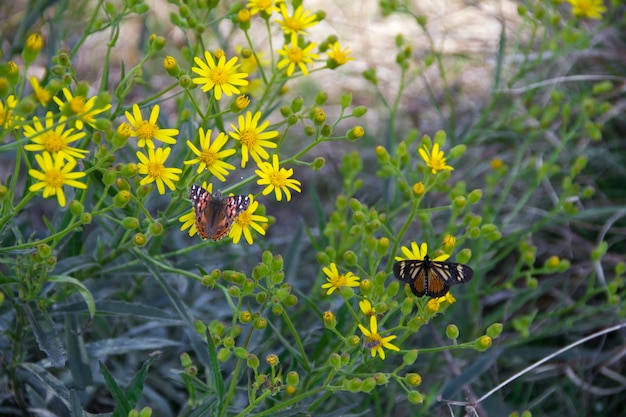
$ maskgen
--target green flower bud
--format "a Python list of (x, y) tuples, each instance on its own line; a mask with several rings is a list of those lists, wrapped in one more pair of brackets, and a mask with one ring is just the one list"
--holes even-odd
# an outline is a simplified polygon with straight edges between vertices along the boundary
[(446, 335), (450, 340), (455, 341), (458, 339), (459, 334), (459, 330), (457, 326), (453, 324), (449, 324), (446, 328)]
[(159, 222), (154, 222), (156, 223), (151, 224), (149, 230), (150, 233), (155, 236), (159, 236), (163, 234), (164, 230), (164, 228), (163, 224)]
[(83, 204), (76, 200), (72, 200), (70, 203), (69, 207), (70, 211), (74, 216), (78, 216), (82, 214), (84, 210)]
[(415, 404), (422, 404), (424, 400), (423, 395), (418, 391), (410, 391), (408, 394), (407, 398), (410, 403)]
[(410, 366), (414, 364), (418, 356), (418, 352), (417, 349), (412, 349), (403, 355), (403, 365), (406, 366)]
[(296, 96), (292, 101), (291, 106), (291, 110), (293, 113), (297, 113), (301, 110), (303, 106), (304, 100), (302, 96)]
[(247, 366), (252, 369), (256, 370), (259, 367), (260, 363), (259, 359), (258, 358), (255, 354), (251, 353), (249, 353), (247, 357)]
[(363, 116), (367, 113), (367, 107), (363, 106), (359, 106), (353, 109), (353, 116), (359, 118)]
[(492, 338), (488, 336), (484, 335), (484, 336), (479, 337), (476, 341), (475, 345), (477, 350), (480, 351), (484, 351), (491, 347), (492, 343)]
[(363, 381), (359, 378), (357, 377), (350, 380), (349, 380), (348, 385), (347, 389), (351, 392), (356, 393), (361, 391)]
[(265, 318), (259, 317), (257, 318), (255, 318), (253, 323), (253, 327), (258, 330), (262, 330), (266, 328), (267, 326), (267, 321)]
[(140, 224), (139, 219), (135, 217), (127, 217), (122, 220), (122, 225), (124, 229), (129, 230), (134, 230), (138, 228)]
[(344, 260), (348, 266), (355, 266), (358, 262), (358, 258), (354, 252), (350, 250), (349, 250), (344, 253)]
[(322, 91), (318, 93), (315, 98), (315, 103), (317, 106), (321, 106), (322, 105), (327, 101), (328, 97), (327, 93)]
[(147, 244), (147, 239), (145, 235), (142, 233), (136, 233), (133, 238), (133, 241), (136, 246), (141, 247), (145, 246), (146, 242)]
[(187, 368), (192, 365), (192, 361), (191, 358), (188, 353), (184, 352), (179, 356), (181, 364), (183, 368)]
[(488, 327), (486, 331), (486, 335), (493, 339), (497, 338), (501, 333), (503, 329), (503, 327), (502, 323), (494, 323)]
[(376, 382), (374, 378), (373, 377), (369, 377), (362, 381), (361, 390), (364, 392), (368, 393), (372, 391), (376, 386)]
[(225, 362), (230, 358), (231, 354), (231, 353), (230, 349), (224, 348), (223, 348), (219, 350), (217, 356), (218, 361), (223, 362)]
[(337, 370), (341, 368), (342, 364), (341, 357), (336, 353), (332, 353), (329, 357), (329, 364), (333, 369)]
[(90, 224), (92, 220), (92, 216), (91, 213), (85, 212), (80, 215), (80, 220), (82, 224)]
[(117, 193), (113, 200), (114, 206), (118, 208), (122, 208), (126, 206), (131, 199), (131, 194), (130, 192), (126, 190), (122, 190)]

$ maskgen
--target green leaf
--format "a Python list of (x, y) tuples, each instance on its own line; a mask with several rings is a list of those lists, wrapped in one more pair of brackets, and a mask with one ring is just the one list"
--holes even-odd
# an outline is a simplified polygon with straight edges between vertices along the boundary
[(63, 342), (54, 328), (54, 323), (46, 311), (42, 310), (37, 307), (31, 309), (30, 305), (23, 305), (24, 311), (33, 331), (34, 336), (41, 351), (45, 352), (51, 363), (54, 368), (63, 368), (66, 362), (66, 354)]
[(149, 368), (154, 360), (153, 358), (149, 358), (148, 360), (144, 362), (140, 370), (135, 374), (126, 388), (125, 393), (132, 407), (136, 406), (143, 390), (145, 381), (148, 373)]
[(47, 279), (48, 281), (62, 284), (68, 284), (77, 288), (84, 300), (87, 305), (91, 320), (94, 317), (96, 312), (94, 299), (92, 295), (89, 291), (81, 282), (74, 278), (66, 275), (56, 275), (54, 276), (49, 276)]
[(106, 366), (102, 361), (99, 361), (99, 366), (104, 378), (106, 384), (111, 394), (116, 405), (113, 413), (113, 417), (126, 417), (132, 408), (129, 402), (121, 388), (112, 375)]

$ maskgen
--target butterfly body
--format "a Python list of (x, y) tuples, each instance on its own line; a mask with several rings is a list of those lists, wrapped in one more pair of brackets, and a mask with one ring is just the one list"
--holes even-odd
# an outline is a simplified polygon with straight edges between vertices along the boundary
[(250, 201), (248, 196), (239, 195), (226, 197), (222, 198), (221, 194), (217, 192), (213, 195), (202, 187), (193, 184), (188, 193), (193, 205), (195, 214), (195, 223), (197, 231), (202, 239), (209, 239), (217, 241), (225, 237), (229, 232), (235, 219), (244, 211), (248, 208)]
[(426, 255), (423, 260), (405, 260), (397, 262), (393, 265), (393, 272), (397, 279), (401, 281), (409, 284), (412, 291), (416, 296), (421, 297), (425, 295), (432, 297), (440, 297), (445, 295), (449, 290), (450, 286), (467, 282), (471, 280), (473, 276), (473, 270), (469, 267), (463, 264), (449, 262), (433, 261)]

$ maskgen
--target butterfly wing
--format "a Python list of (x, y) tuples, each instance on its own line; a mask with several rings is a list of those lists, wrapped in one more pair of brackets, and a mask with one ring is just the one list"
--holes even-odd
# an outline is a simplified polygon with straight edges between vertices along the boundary
[(398, 279), (411, 285), (411, 289), (414, 294), (419, 297), (426, 295), (433, 297), (440, 297), (445, 295), (449, 290), (450, 286), (467, 282), (473, 278), (473, 270), (469, 267), (463, 264), (447, 262), (431, 261), (426, 255), (424, 260), (406, 260), (395, 263), (393, 268), (394, 274)]
[(196, 229), (200, 237), (205, 240), (209, 237), (211, 229), (210, 225), (211, 223), (211, 208), (214, 204), (214, 198), (208, 191), (201, 187), (193, 184), (190, 188), (190, 192), (189, 197), (192, 202), (195, 214), (195, 221)]
[(240, 214), (248, 208), (250, 202), (249, 197), (240, 195), (227, 197), (222, 199), (221, 195), (218, 191), (213, 195), (203, 188), (193, 184), (190, 189), (190, 198), (193, 204), (195, 215), (195, 223), (197, 231), (202, 239), (209, 239), (217, 241), (225, 237), (229, 232), (235, 219)]
[(216, 241), (225, 237), (229, 232), (235, 219), (244, 211), (248, 208), (250, 201), (248, 196), (237, 195), (235, 196), (230, 196), (220, 200), (219, 208), (212, 220), (211, 240), (212, 239)]
[(421, 260), (405, 260), (394, 263), (393, 272), (397, 279), (410, 285), (411, 290), (416, 296), (421, 297), (426, 294), (427, 287), (425, 262)]

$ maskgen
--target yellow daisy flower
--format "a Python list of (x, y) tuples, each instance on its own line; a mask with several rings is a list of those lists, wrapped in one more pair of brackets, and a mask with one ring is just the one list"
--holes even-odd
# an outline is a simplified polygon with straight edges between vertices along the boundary
[(209, 170), (213, 176), (217, 177), (222, 182), (226, 181), (225, 175), (228, 175), (228, 170), (234, 170), (236, 167), (222, 160), (236, 153), (234, 149), (221, 150), (229, 138), (224, 133), (220, 132), (211, 144), (211, 135), (212, 131), (209, 128), (205, 133), (202, 128), (198, 128), (201, 150), (197, 149), (191, 141), (187, 140), (187, 144), (191, 150), (197, 157), (193, 159), (184, 161), (184, 165), (198, 164), (197, 173), (201, 172), (205, 169)]
[(444, 170), (450, 171), (454, 169), (454, 168), (446, 164), (446, 160), (444, 152), (439, 150), (439, 144), (435, 143), (433, 146), (432, 152), (429, 152), (427, 145), (423, 145), (423, 147), (419, 149), (419, 154), (426, 163), (426, 165), (432, 169), (432, 175)]
[(307, 31), (303, 30), (309, 28), (317, 24), (317, 17), (315, 14), (311, 14), (310, 10), (304, 10), (302, 5), (298, 6), (294, 12), (293, 16), (289, 16), (286, 5), (283, 1), (280, 5), (280, 12), (284, 20), (274, 20), (280, 24), (281, 28), (286, 35), (293, 34), (298, 34), (307, 35)]
[(279, 12), (279, 8), (275, 5), (276, 1), (274, 0), (249, 0), (247, 7), (249, 9), (251, 16), (261, 12), (265, 13), (266, 15), (270, 15), (274, 12)]
[(225, 56), (221, 56), (216, 64), (211, 52), (205, 51), (204, 55), (206, 62), (198, 57), (193, 58), (198, 67), (191, 67), (193, 72), (199, 75), (199, 77), (193, 78), (192, 83), (202, 85), (201, 89), (204, 93), (214, 88), (214, 98), (219, 101), (222, 97), (222, 93), (228, 96), (235, 94), (240, 94), (240, 90), (235, 86), (245, 86), (249, 82), (243, 78), (248, 77), (248, 73), (238, 73), (237, 70), (240, 65), (236, 63), (239, 57), (233, 57), (227, 63)]
[(253, 229), (263, 236), (265, 233), (269, 219), (265, 216), (253, 213), (258, 209), (259, 205), (258, 201), (255, 201), (253, 196), (249, 194), (250, 203), (247, 209), (239, 214), (236, 218), (229, 233), (229, 237), (231, 237), (234, 244), (238, 244), (241, 239), (242, 235), (244, 236), (249, 245), (253, 244), (251, 229)]
[(359, 302), (359, 304), (360, 310), (367, 316), (369, 316), (376, 315), (376, 311), (374, 307), (372, 305), (369, 300), (365, 299)]
[(36, 192), (43, 189), (43, 197), (46, 198), (56, 195), (58, 203), (63, 208), (66, 204), (66, 200), (63, 188), (64, 185), (82, 189), (87, 189), (86, 185), (76, 180), (85, 176), (85, 172), (72, 172), (76, 165), (75, 159), (64, 162), (64, 158), (60, 155), (53, 156), (47, 152), (40, 154), (36, 154), (35, 159), (42, 170), (29, 169), (29, 175), (40, 182), (33, 183), (29, 188), (29, 191)]
[(309, 73), (307, 68), (307, 64), (314, 64), (314, 59), (319, 58), (319, 55), (312, 53), (311, 51), (316, 45), (315, 43), (311, 43), (303, 49), (299, 48), (297, 35), (294, 32), (291, 36), (291, 44), (285, 44), (283, 49), (277, 51), (278, 54), (286, 57), (278, 62), (277, 66), (278, 70), (287, 67), (287, 75), (291, 76), (294, 72), (296, 65), (306, 77)]
[(584, 17), (592, 19), (602, 19), (602, 14), (606, 12), (607, 10), (603, 3), (603, 0), (567, 0), (572, 7), (572, 12), (575, 16)]
[(68, 117), (75, 116), (79, 117), (74, 122), (77, 129), (82, 129), (85, 123), (95, 128), (95, 116), (108, 110), (113, 106), (108, 104), (101, 108), (94, 108), (97, 100), (96, 95), (88, 99), (83, 96), (73, 96), (68, 88), (63, 88), (62, 92), (66, 100), (65, 104), (60, 98), (54, 97), (53, 99), (63, 114)]
[(24, 136), (29, 139), (34, 143), (25, 145), (24, 149), (28, 151), (43, 151), (62, 158), (69, 161), (75, 161), (76, 158), (84, 158), (89, 151), (68, 146), (71, 143), (77, 141), (84, 137), (87, 133), (83, 132), (73, 133), (75, 129), (71, 128), (65, 129), (66, 123), (66, 116), (61, 116), (58, 123), (55, 124), (53, 113), (50, 111), (46, 113), (45, 122), (45, 126), (42, 124), (37, 116), (32, 116), (33, 126), (24, 125)]
[(258, 165), (260, 169), (254, 172), (261, 178), (257, 182), (258, 185), (266, 185), (266, 187), (261, 194), (267, 195), (273, 191), (275, 191), (275, 196), (277, 201), (281, 201), (283, 191), (285, 194), (287, 201), (291, 201), (291, 193), (289, 188), (301, 193), (301, 183), (297, 180), (290, 178), (293, 174), (293, 169), (280, 168), (279, 160), (277, 155), (273, 155), (272, 163), (266, 162), (259, 162)]
[(343, 65), (349, 61), (354, 60), (354, 58), (350, 57), (351, 51), (347, 48), (341, 49), (341, 46), (339, 42), (336, 42), (328, 46), (330, 47), (327, 52), (328, 59), (332, 61), (329, 66), (333, 68), (338, 66)]
[(360, 278), (356, 276), (351, 272), (347, 272), (346, 274), (340, 274), (335, 263), (331, 263), (330, 267), (324, 267), (323, 270), (324, 274), (326, 274), (326, 278), (327, 282), (320, 287), (324, 288), (328, 288), (327, 295), (331, 295), (335, 290), (339, 290), (343, 287), (358, 287)]
[[(423, 243), (418, 247), (416, 242), (411, 242), (411, 248), (404, 246), (401, 247), (401, 250), (405, 257), (397, 256), (395, 258), (396, 261), (407, 260), (423, 260), (428, 253), (428, 248), (427, 243)], [(445, 261), (451, 256), (447, 254), (443, 254), (429, 260), (434, 261)]]
[(44, 108), (52, 98), (52, 95), (45, 89), (41, 85), (36, 77), (32, 76), (33, 77), (28, 78), (33, 89), (33, 94), (36, 99)]
[(149, 120), (143, 120), (141, 112), (138, 105), (134, 104), (132, 108), (133, 114), (126, 110), (125, 114), (133, 130), (130, 137), (138, 137), (138, 147), (144, 147), (147, 145), (149, 149), (154, 149), (155, 147), (153, 139), (169, 144), (175, 144), (177, 140), (172, 137), (179, 134), (179, 129), (161, 129), (157, 124), (160, 108), (158, 104), (154, 106), (150, 114)]
[(17, 119), (13, 114), (13, 111), (17, 105), (17, 101), (14, 95), (9, 95), (6, 100), (6, 104), (0, 101), (0, 126), (5, 129), (9, 129), (12, 125), (14, 120)]
[(166, 148), (157, 148), (156, 150), (152, 148), (148, 148), (148, 157), (138, 150), (136, 154), (140, 162), (137, 165), (139, 174), (147, 176), (140, 181), (140, 185), (145, 185), (156, 181), (158, 191), (161, 195), (165, 193), (165, 184), (170, 190), (174, 190), (175, 186), (173, 181), (179, 181), (179, 174), (183, 171), (178, 168), (166, 168), (164, 165), (172, 149), (168, 147)]
[(228, 134), (235, 139), (240, 141), (242, 148), (242, 157), (241, 168), (245, 167), (249, 159), (249, 153), (258, 164), (263, 159), (268, 159), (269, 155), (264, 148), (276, 148), (277, 144), (268, 140), (279, 136), (277, 131), (262, 132), (269, 126), (269, 121), (264, 121), (259, 127), (258, 124), (261, 117), (261, 112), (256, 112), (253, 117), (251, 112), (247, 111), (245, 115), (238, 116), (238, 127), (231, 123), (230, 126), (234, 131)]
[(398, 336), (392, 335), (393, 336), (382, 337), (378, 332), (376, 315), (371, 315), (370, 318), (370, 330), (369, 330), (360, 324), (357, 325), (365, 337), (364, 346), (371, 350), (371, 356), (374, 357), (378, 354), (383, 361), (385, 358), (385, 353), (383, 349), (384, 348), (395, 351), (401, 350), (396, 346), (389, 342)]

